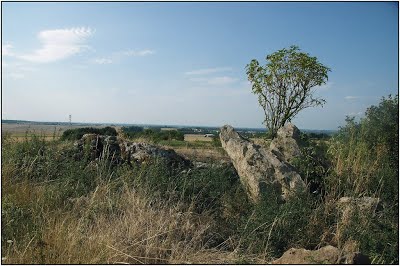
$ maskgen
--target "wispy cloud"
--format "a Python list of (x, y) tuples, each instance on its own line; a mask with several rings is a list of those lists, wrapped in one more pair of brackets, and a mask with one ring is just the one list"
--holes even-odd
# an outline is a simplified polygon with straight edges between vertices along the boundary
[(327, 82), (327, 83), (320, 86), (317, 86), (316, 89), (320, 91), (326, 91), (331, 89), (333, 85), (333, 82)]
[(38, 69), (29, 65), (29, 64), (24, 63), (20, 62), (13, 62), (9, 63), (9, 62), (2, 61), (2, 73), (5, 78), (14, 80), (21, 79), (25, 78), (25, 76), (32, 72), (38, 71)]
[(97, 58), (93, 60), (94, 62), (94, 63), (103, 65), (104, 64), (110, 64), (114, 61), (112, 59), (106, 58)]
[(359, 99), (361, 97), (357, 96), (346, 96), (343, 98), (347, 101), (350, 101)]
[(188, 80), (195, 82), (208, 83), (206, 84), (213, 85), (226, 85), (234, 83), (238, 81), (238, 80), (239, 79), (228, 76), (223, 76), (219, 77), (206, 77), (208, 78), (201, 77), (197, 77), (191, 78)]
[(104, 65), (107, 64), (116, 63), (118, 62), (124, 58), (129, 57), (142, 57), (151, 55), (157, 53), (153, 50), (149, 49), (140, 50), (136, 50), (130, 49), (132, 50), (128, 50), (110, 53), (112, 54), (107, 57), (93, 59), (92, 62), (98, 64)]
[(22, 79), (26, 76), (22, 73), (13, 72), (5, 74), (4, 73), (5, 78), (9, 78), (15, 80)]
[(155, 51), (150, 49), (146, 49), (142, 50), (129, 50), (120, 52), (121, 55), (128, 56), (146, 56), (150, 55), (155, 54)]
[(11, 44), (6, 44), (2, 45), (2, 55), (5, 56), (14, 56), (14, 53), (12, 52), (11, 51), (13, 47)]
[(345, 114), (348, 116), (359, 116), (363, 115), (363, 112), (361, 111), (357, 112), (352, 112)]
[(38, 38), (42, 44), (42, 47), (36, 50), (31, 53), (18, 56), (20, 58), (29, 61), (39, 63), (45, 63), (52, 62), (64, 59), (74, 55), (81, 52), (90, 47), (85, 44), (88, 38), (93, 35), (94, 31), (89, 28), (81, 27), (79, 28), (45, 30), (38, 33)]
[(194, 70), (186, 72), (184, 73), (187, 75), (202, 75), (216, 73), (230, 71), (233, 69), (230, 67), (218, 67), (216, 68), (212, 68), (202, 69)]
[(228, 76), (221, 76), (223, 77), (218, 77), (212, 78), (208, 80), (208, 83), (212, 85), (225, 85), (234, 83), (238, 80), (237, 78), (233, 78)]

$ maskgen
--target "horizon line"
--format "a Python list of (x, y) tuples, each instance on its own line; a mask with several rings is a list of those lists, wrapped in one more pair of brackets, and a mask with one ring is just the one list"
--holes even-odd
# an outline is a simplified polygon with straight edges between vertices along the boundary
[[(189, 125), (167, 124), (163, 124), (141, 123), (128, 123), (108, 122), (72, 122), (70, 123), (73, 124), (85, 124), (89, 125), (93, 124), (100, 125), (132, 125), (153, 126), (178, 127), (198, 127), (215, 128), (219, 128), (223, 126), (212, 126), (206, 125), (208, 126), (194, 125)], [(8, 119), (3, 119), (2, 117), (2, 124), (4, 120), (5, 121), (17, 121), (24, 122), (45, 123), (56, 123), (69, 124), (70, 122), (66, 121), (67, 122), (57, 121), (36, 121), (30, 120)], [(263, 130), (267, 131), (268, 130), (264, 127), (246, 127), (238, 126), (235, 128), (246, 129), (254, 129)], [(338, 131), (338, 129), (319, 129), (299, 128), (299, 130), (308, 130), (329, 131)]]

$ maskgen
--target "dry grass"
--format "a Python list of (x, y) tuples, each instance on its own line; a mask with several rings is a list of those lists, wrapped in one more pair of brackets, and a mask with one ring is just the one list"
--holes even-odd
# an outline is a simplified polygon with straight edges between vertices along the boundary
[(174, 149), (177, 153), (186, 157), (192, 160), (199, 161), (208, 161), (229, 162), (230, 160), (229, 156), (222, 150), (221, 149), (213, 148), (191, 148), (181, 147), (179, 148), (174, 148)]
[(184, 140), (189, 142), (198, 141), (202, 141), (211, 142), (212, 140), (212, 138), (210, 137), (205, 137), (204, 135), (194, 134), (185, 134), (184, 136)]
[[(91, 194), (75, 199), (71, 210), (42, 210), (43, 222), (40, 229), (42, 233), (19, 243), (12, 240), (3, 252), (3, 263), (18, 264), (78, 264), (82, 263), (95, 264), (126, 264), (203, 263), (234, 263), (235, 255), (215, 249), (207, 249), (207, 241), (213, 237), (208, 233), (214, 222), (207, 213), (197, 214), (188, 210), (182, 211), (179, 203), (169, 206), (161, 202), (150, 201), (146, 195), (142, 195), (126, 186), (119, 196), (112, 195), (110, 188), (112, 183), (99, 185)], [(36, 200), (40, 203), (42, 195), (40, 186), (30, 187), (25, 183), (11, 185), (6, 181), (8, 187), (6, 194), (18, 193), (20, 200), (27, 201)]]

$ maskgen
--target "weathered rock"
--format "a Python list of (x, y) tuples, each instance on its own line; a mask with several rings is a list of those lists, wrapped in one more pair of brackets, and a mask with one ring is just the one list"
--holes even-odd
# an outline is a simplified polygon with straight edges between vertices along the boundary
[(105, 158), (115, 163), (125, 162), (130, 163), (132, 162), (140, 164), (151, 159), (160, 158), (166, 160), (168, 164), (173, 165), (178, 165), (178, 164), (187, 166), (191, 163), (186, 159), (179, 155), (173, 150), (167, 150), (157, 146), (145, 143), (136, 143), (122, 140), (114, 136), (106, 136), (94, 134), (85, 134), (82, 138), (74, 143), (76, 151), (75, 157), (79, 159), (83, 158), (84, 153), (89, 154), (89, 159), (91, 162), (100, 158)]
[(189, 166), (190, 162), (185, 158), (177, 154), (174, 150), (170, 149), (167, 150), (156, 146), (151, 144), (145, 143), (122, 142), (120, 145), (121, 149), (122, 158), (129, 163), (133, 162), (138, 163), (142, 163), (154, 158), (161, 158), (165, 160), (172, 165), (182, 165)]
[(292, 248), (287, 251), (278, 259), (272, 262), (272, 264), (334, 264), (339, 263), (340, 252), (338, 248), (329, 245), (314, 251), (310, 250)]
[(272, 262), (272, 264), (370, 264), (371, 262), (368, 257), (360, 253), (356, 253), (352, 252), (347, 254), (345, 251), (341, 251), (337, 248), (329, 245), (316, 250), (312, 250), (300, 249), (292, 248), (287, 251), (278, 259)]
[(300, 142), (300, 132), (298, 128), (293, 124), (289, 123), (282, 127), (278, 130), (276, 138), (271, 141), (270, 146), (270, 150), (277, 154), (277, 152), (282, 153), (284, 161), (290, 162), (292, 159), (301, 155), (301, 152), (299, 144)]
[(376, 210), (381, 208), (380, 200), (379, 198), (367, 197), (356, 198), (350, 197), (342, 197), (336, 202), (336, 206), (339, 215), (336, 230), (334, 241), (339, 242), (339, 241), (349, 225), (357, 216), (357, 223), (366, 224), (369, 222), (370, 218), (374, 216), (376, 212)]
[(346, 212), (357, 210), (364, 214), (368, 213), (369, 214), (373, 215), (375, 211), (379, 206), (380, 208), (380, 200), (379, 198), (367, 197), (356, 198), (350, 197), (343, 197), (338, 200), (337, 205), (338, 209), (345, 213)]
[(284, 161), (277, 155), (270, 151), (243, 138), (229, 125), (224, 125), (220, 131), (220, 137), (222, 146), (230, 157), (243, 185), (245, 186), (251, 199), (256, 202), (260, 199), (261, 194), (269, 187), (278, 191), (284, 199), (291, 193), (297, 191), (304, 191), (306, 187), (299, 174), (294, 170), (292, 166)]

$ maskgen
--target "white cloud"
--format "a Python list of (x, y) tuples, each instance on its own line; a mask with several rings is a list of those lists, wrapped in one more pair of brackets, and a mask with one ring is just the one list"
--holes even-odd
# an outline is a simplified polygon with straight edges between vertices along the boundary
[(9, 73), (4, 75), (6, 78), (10, 78), (14, 80), (21, 79), (23, 79), (25, 77), (24, 74), (15, 72), (11, 72), (13, 73)]
[(214, 73), (230, 71), (233, 69), (229, 67), (219, 67), (217, 68), (213, 68), (201, 69), (185, 72), (186, 75), (202, 75)]
[(225, 85), (234, 83), (238, 80), (237, 78), (233, 78), (228, 76), (221, 76), (223, 77), (218, 77), (212, 78), (208, 80), (208, 83), (212, 85)]
[(234, 83), (238, 81), (238, 79), (236, 78), (231, 77), (227, 76), (223, 76), (219, 77), (212, 77), (208, 78), (200, 77), (191, 78), (188, 80), (195, 82), (206, 83), (210, 85), (225, 85)]
[(2, 55), (5, 56), (14, 56), (14, 53), (11, 52), (11, 49), (14, 47), (10, 44), (6, 44), (2, 45)]
[(348, 116), (359, 116), (363, 115), (363, 112), (359, 111), (361, 112), (352, 112), (345, 114)]
[(92, 29), (83, 27), (78, 28), (62, 29), (49, 30), (45, 30), (38, 33), (38, 38), (42, 44), (42, 47), (32, 52), (33, 53), (17, 56), (20, 58), (29, 61), (40, 63), (46, 63), (64, 59), (83, 51), (85, 49), (89, 48), (89, 46), (85, 45), (87, 38), (91, 36), (94, 32)]
[(38, 70), (38, 69), (24, 63), (18, 62), (10, 62), (12, 63), (2, 61), (2, 73), (5, 78), (14, 80), (21, 79), (25, 78), (25, 75), (30, 73), (31, 72), (39, 71)]
[(320, 86), (316, 86), (316, 89), (322, 91), (326, 91), (332, 88), (333, 84), (333, 82), (327, 82), (327, 83)]
[(155, 50), (145, 49), (143, 50), (129, 50), (121, 52), (119, 52), (123, 55), (128, 56), (145, 56), (155, 54)]
[(355, 96), (345, 96), (344, 99), (348, 101), (359, 99), (361, 97)]
[(95, 60), (94, 58), (94, 63), (99, 64), (111, 64), (113, 61), (111, 59), (105, 58), (96, 58)]

